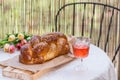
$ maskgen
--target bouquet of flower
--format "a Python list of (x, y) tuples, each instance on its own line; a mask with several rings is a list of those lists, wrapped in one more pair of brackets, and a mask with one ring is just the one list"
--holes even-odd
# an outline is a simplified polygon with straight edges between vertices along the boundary
[(22, 33), (8, 34), (6, 36), (3, 40), (0, 41), (0, 48), (4, 48), (5, 53), (6, 52), (13, 53), (15, 50), (15, 46), (19, 51), (21, 47), (22, 46), (27, 43), (28, 43), (32, 36), (32, 35), (27, 34), (24, 32)]

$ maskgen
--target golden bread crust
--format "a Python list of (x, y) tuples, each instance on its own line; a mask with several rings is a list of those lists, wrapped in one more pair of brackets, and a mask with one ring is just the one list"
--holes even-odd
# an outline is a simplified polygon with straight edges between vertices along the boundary
[(20, 62), (26, 64), (36, 64), (43, 63), (56, 57), (64, 54), (67, 54), (70, 50), (67, 38), (63, 33), (57, 32), (54, 32), (46, 34), (39, 36), (33, 36), (30, 41), (30, 43), (23, 46), (22, 47), (20, 51), (21, 53), (19, 59)]

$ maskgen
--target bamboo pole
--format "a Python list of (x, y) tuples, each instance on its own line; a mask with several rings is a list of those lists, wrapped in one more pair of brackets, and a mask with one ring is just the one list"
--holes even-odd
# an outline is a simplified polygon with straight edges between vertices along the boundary
[[(0, 21), (0, 29), (1, 27), (0, 32), (0, 41), (2, 38), (2, 12), (3, 14), (2, 9), (2, 5), (1, 7), (0, 10), (0, 18), (1, 16)], [(1, 0), (0, 4), (1, 2), (1, 6), (3, 3)]]
[[(120, 80), (120, 50), (119, 48), (119, 52), (118, 61), (118, 80)], [(118, 28), (119, 32), (118, 36), (119, 35), (118, 41), (119, 39), (118, 43), (119, 42), (120, 45), (120, 14), (119, 16), (119, 24), (118, 22), (119, 27)], [(120, 7), (120, 6), (119, 5), (119, 7)]]
[(2, 27), (1, 31), (1, 35), (3, 39), (4, 33), (3, 34), (4, 31), (4, 19), (3, 15), (4, 17), (3, 11), (4, 13), (3, 7), (4, 9), (4, 1), (2, 1), (2, 10), (1, 8), (2, 15), (1, 13), (2, 19), (2, 24), (3, 22), (1, 29)]

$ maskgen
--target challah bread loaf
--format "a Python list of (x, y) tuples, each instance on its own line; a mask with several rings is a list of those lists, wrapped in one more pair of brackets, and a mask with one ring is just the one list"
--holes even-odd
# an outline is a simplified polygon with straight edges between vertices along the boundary
[(20, 53), (19, 60), (20, 62), (26, 64), (36, 64), (43, 63), (56, 57), (61, 55), (66, 54), (70, 51), (70, 49), (67, 38), (63, 33), (57, 32), (53, 32), (51, 33), (45, 34), (41, 36), (33, 36), (30, 41), (31, 42), (23, 46), (22, 47), (20, 51), (21, 55)]

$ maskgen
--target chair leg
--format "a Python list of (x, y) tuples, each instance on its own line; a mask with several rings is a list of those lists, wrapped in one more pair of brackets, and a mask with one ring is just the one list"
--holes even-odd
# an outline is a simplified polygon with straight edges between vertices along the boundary
[[(120, 48), (120, 43), (117, 49), (116, 48), (115, 55), (113, 57), (112, 61), (113, 63), (116, 57), (119, 52)], [(119, 58), (120, 58), (120, 57), (119, 56)]]
[(119, 55), (118, 66), (118, 80), (120, 80), (120, 53)]

